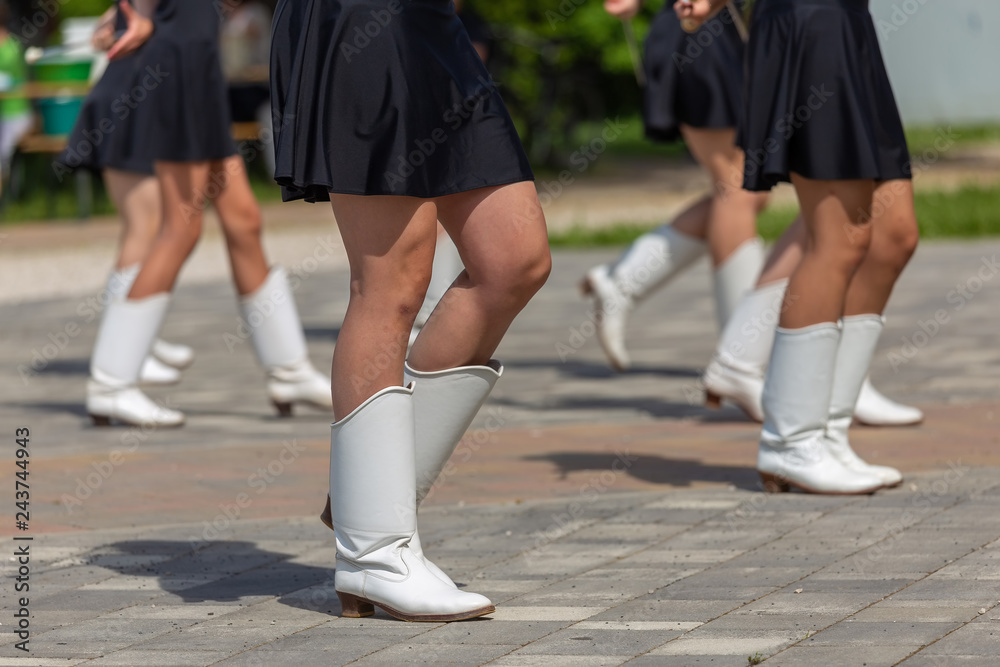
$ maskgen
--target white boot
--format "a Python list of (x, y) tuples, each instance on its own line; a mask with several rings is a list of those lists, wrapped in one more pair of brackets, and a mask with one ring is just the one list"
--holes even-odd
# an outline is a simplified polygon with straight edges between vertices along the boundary
[(739, 406), (752, 420), (763, 422), (763, 412), (761, 403), (764, 375), (774, 342), (774, 335), (782, 309), (782, 301), (788, 281), (784, 279), (753, 290), (740, 300), (726, 326), (722, 331), (715, 354), (705, 371), (702, 378), (706, 391), (706, 406), (717, 409), (724, 398)]
[[(494, 359), (486, 366), (469, 366), (433, 372), (414, 371), (408, 364), (404, 366), (404, 384), (414, 383), (413, 397), (415, 414), (416, 502), (418, 506), (429, 493), (464, 434), (502, 375), (503, 365)], [(450, 587), (457, 588), (451, 578), (424, 555), (418, 532), (415, 531), (410, 543), (410, 549), (424, 560), (429, 570)], [(326, 507), (321, 515), (321, 520), (332, 529), (329, 496)]]
[(442, 234), (437, 237), (430, 281), (421, 307), (418, 313), (409, 337), (409, 344), (412, 345), (420, 331), (441, 299), (465, 268), (456, 246), (448, 234)]
[(904, 405), (893, 401), (879, 392), (871, 383), (867, 376), (863, 382), (854, 414), (855, 422), (870, 426), (903, 426), (920, 424), (924, 418), (922, 411), (915, 407)]
[[(139, 384), (156, 385), (167, 385), (180, 382), (180, 371), (190, 365), (194, 359), (194, 351), (189, 347), (184, 345), (169, 343), (160, 339), (155, 339), (151, 349), (140, 371)], [(109, 277), (106, 290), (110, 300), (125, 300), (141, 268), (138, 263), (125, 268), (114, 271)]]
[(882, 478), (868, 472), (856, 472), (845, 467), (831, 452), (825, 440), (825, 432), (830, 406), (835, 367), (841, 332), (837, 324), (830, 322), (793, 330), (778, 328), (763, 394), (765, 418), (759, 445), (757, 468), (767, 491), (785, 491), (794, 486), (810, 493), (839, 494), (871, 493), (883, 486)]
[(393, 386), (379, 391), (346, 417), (332, 425), (330, 482), (333, 522), (337, 548), (335, 587), (341, 602), (343, 617), (371, 616), (375, 604), (400, 620), (438, 622), (463, 620), (491, 613), (496, 609), (486, 597), (450, 587), (431, 572), (423, 561), (410, 547), (411, 538), (416, 531), (416, 488), (413, 389)]
[(332, 397), (330, 379), (316, 370), (308, 359), (305, 338), (293, 296), (284, 270), (278, 267), (271, 270), (263, 285), (253, 293), (240, 299), (241, 313), (251, 332), (251, 340), (259, 362), (267, 372), (267, 391), (280, 416), (291, 416), (293, 404), (307, 404), (325, 410), (332, 410)]
[(151, 354), (144, 359), (140, 372), (139, 384), (148, 385), (156, 385), (163, 386), (177, 384), (181, 378), (181, 374), (179, 370), (160, 361), (156, 356)]
[(725, 329), (726, 325), (742, 298), (753, 290), (759, 277), (765, 261), (764, 243), (760, 238), (755, 237), (744, 242), (719, 266), (714, 269), (713, 282), (717, 319), (720, 332)]
[[(408, 364), (404, 366), (404, 384), (414, 383), (415, 436), (416, 440), (416, 501), (418, 506), (430, 492), (450, 457), (502, 374), (504, 368), (500, 362), (493, 360), (486, 366), (468, 366), (433, 372), (422, 372), (412, 369)], [(429, 569), (451, 586), (455, 585), (448, 576), (424, 556), (417, 532), (411, 543), (411, 550), (423, 557)]]
[(620, 372), (631, 366), (629, 356), (625, 346), (625, 329), (629, 313), (639, 301), (692, 264), (706, 252), (706, 245), (703, 241), (677, 231), (669, 223), (640, 236), (613, 265), (601, 264), (587, 272), (581, 286), (584, 295), (593, 297), (598, 339), (612, 366)]
[(904, 479), (899, 471), (887, 466), (870, 465), (861, 459), (849, 445), (848, 431), (853, 418), (855, 406), (883, 328), (883, 317), (873, 314), (843, 317), (842, 333), (837, 358), (826, 435), (827, 447), (839, 462), (852, 471), (873, 473), (878, 476), (886, 487), (898, 486)]
[(133, 425), (178, 426), (184, 423), (183, 413), (157, 405), (137, 388), (141, 366), (169, 308), (170, 294), (163, 293), (138, 300), (110, 300), (102, 319), (91, 362), (91, 376), (87, 385), (87, 410), (96, 425), (106, 426), (113, 420)]

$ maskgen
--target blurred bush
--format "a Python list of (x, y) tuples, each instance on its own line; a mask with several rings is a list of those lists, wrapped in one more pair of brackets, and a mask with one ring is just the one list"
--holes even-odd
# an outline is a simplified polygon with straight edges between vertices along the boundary
[[(641, 91), (636, 81), (622, 23), (606, 13), (601, 2), (590, 0), (480, 0), (469, 3), (491, 26), (495, 39), (491, 69), (520, 132), (532, 162), (538, 166), (563, 167), (567, 155), (575, 149), (576, 129), (582, 124), (622, 115), (633, 116), (641, 105)], [(662, 1), (648, 4), (633, 22), (641, 46), (652, 16), (663, 5)]]

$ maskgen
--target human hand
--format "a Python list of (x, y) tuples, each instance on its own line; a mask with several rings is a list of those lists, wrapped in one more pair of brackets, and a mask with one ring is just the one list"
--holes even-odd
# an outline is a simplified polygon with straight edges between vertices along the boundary
[(642, 0), (604, 0), (604, 7), (607, 12), (613, 16), (623, 21), (631, 19), (635, 17), (641, 8)]
[(153, 33), (154, 27), (152, 20), (138, 13), (127, 1), (123, 0), (119, 5), (126, 20), (127, 27), (124, 33), (111, 47), (108, 52), (108, 60), (116, 60), (133, 53), (147, 41)]

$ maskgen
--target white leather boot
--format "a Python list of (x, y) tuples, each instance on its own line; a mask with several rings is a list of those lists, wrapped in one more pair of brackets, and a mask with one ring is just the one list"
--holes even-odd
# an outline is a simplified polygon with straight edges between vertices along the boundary
[(420, 331), (441, 299), (465, 268), (455, 244), (447, 233), (437, 236), (431, 278), (424, 300), (416, 318), (409, 337), (409, 344), (412, 345)]
[(240, 299), (240, 311), (251, 333), (251, 340), (258, 359), (267, 373), (267, 391), (280, 416), (291, 416), (293, 404), (307, 404), (325, 410), (332, 410), (331, 379), (315, 370), (308, 358), (305, 338), (293, 296), (289, 287), (286, 273), (279, 267), (274, 267), (264, 282), (255, 292)]
[(754, 289), (764, 264), (765, 258), (764, 242), (759, 238), (755, 237), (746, 241), (730, 254), (713, 272), (713, 282), (717, 319), (720, 332), (724, 329), (741, 299)]
[(134, 425), (149, 425), (163, 427), (179, 426), (184, 423), (184, 415), (177, 411), (159, 406), (138, 389), (139, 374), (152, 342), (159, 330), (169, 307), (170, 294), (164, 293), (137, 300), (110, 300), (101, 322), (91, 362), (91, 376), (87, 385), (87, 411), (96, 426), (109, 426), (112, 420)]
[(759, 445), (757, 467), (766, 490), (771, 492), (786, 491), (793, 486), (810, 493), (831, 494), (852, 494), (871, 493), (883, 486), (882, 479), (873, 473), (854, 471), (844, 466), (832, 453), (825, 439), (825, 431), (830, 407), (835, 365), (841, 334), (838, 324), (830, 322), (793, 330), (778, 328), (763, 392), (765, 418)]
[(596, 266), (587, 272), (581, 285), (584, 295), (594, 298), (597, 337), (613, 368), (620, 371), (626, 370), (630, 365), (629, 355), (625, 347), (625, 330), (629, 313), (639, 301), (691, 265), (707, 252), (705, 242), (677, 231), (669, 223), (640, 236), (613, 265), (604, 264)]
[[(180, 381), (181, 375), (178, 371), (190, 365), (194, 359), (194, 352), (190, 347), (178, 344), (169, 343), (160, 339), (155, 339), (150, 352), (143, 362), (138, 383), (148, 385), (172, 385)], [(123, 269), (117, 270), (110, 274), (106, 289), (110, 300), (125, 300), (141, 268), (139, 264), (134, 264)]]
[(893, 401), (879, 392), (871, 383), (870, 379), (866, 377), (862, 385), (859, 397), (855, 407), (854, 418), (857, 423), (872, 426), (904, 426), (921, 424), (924, 418), (922, 411), (915, 407), (901, 404)]
[(827, 446), (835, 458), (848, 469), (859, 472), (868, 472), (877, 475), (888, 488), (902, 484), (903, 477), (897, 469), (886, 466), (870, 465), (861, 459), (850, 446), (848, 433), (854, 414), (854, 409), (883, 328), (883, 317), (876, 314), (843, 317), (841, 339), (837, 356), (826, 436)]
[(740, 407), (752, 420), (763, 422), (763, 412), (761, 403), (764, 375), (774, 342), (774, 335), (782, 310), (782, 303), (788, 280), (772, 282), (750, 292), (739, 302), (720, 336), (716, 352), (703, 375), (706, 394), (706, 407), (719, 408), (723, 399), (730, 401)]
[(487, 597), (451, 588), (428, 569), (423, 559), (411, 550), (410, 542), (416, 530), (416, 487), (413, 388), (392, 387), (379, 391), (346, 417), (332, 425), (330, 483), (331, 511), (337, 548), (335, 587), (341, 602), (343, 617), (371, 616), (376, 605), (400, 620), (438, 622), (463, 620), (491, 613), (496, 610)]
[[(414, 384), (413, 397), (415, 414), (416, 502), (418, 506), (430, 492), (450, 457), (502, 374), (503, 366), (499, 361), (493, 360), (486, 366), (469, 366), (433, 372), (414, 371), (407, 363), (404, 368), (404, 384)], [(423, 559), (429, 570), (450, 587), (457, 588), (451, 578), (426, 557), (423, 551), (418, 532), (415, 531), (410, 543), (410, 550)], [(326, 507), (321, 515), (321, 520), (332, 529), (329, 496)]]
[[(414, 384), (415, 437), (416, 449), (416, 501), (418, 506), (430, 492), (450, 457), (503, 373), (503, 365), (493, 359), (487, 366), (468, 366), (433, 372), (422, 372), (412, 369), (407, 363), (404, 367), (404, 384)], [(451, 586), (455, 585), (448, 576), (424, 556), (418, 535), (415, 531), (410, 549), (425, 559), (429, 569)]]

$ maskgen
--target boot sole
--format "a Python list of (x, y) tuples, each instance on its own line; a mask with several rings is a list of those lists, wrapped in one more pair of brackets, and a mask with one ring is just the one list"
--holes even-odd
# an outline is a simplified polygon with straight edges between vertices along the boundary
[(408, 622), (450, 622), (467, 620), (490, 614), (495, 612), (495, 605), (490, 605), (469, 611), (452, 614), (410, 614), (396, 610), (387, 605), (350, 594), (337, 592), (342, 607), (341, 617), (360, 618), (374, 615), (374, 607), (377, 606), (393, 617)]
[(915, 421), (895, 423), (872, 423), (855, 417), (854, 423), (868, 427), (877, 428), (909, 427), (912, 427), (920, 425), (924, 423), (924, 419), (922, 419)]
[[(608, 350), (598, 335), (598, 341), (606, 355), (609, 366), (617, 372), (622, 373), (629, 371), (629, 365), (624, 365), (618, 362)], [(597, 293), (589, 278), (584, 277), (579, 284), (579, 290), (582, 296), (586, 298), (597, 298)]]
[(820, 495), (870, 495), (883, 488), (888, 488), (881, 484), (869, 489), (854, 491), (820, 491), (794, 481), (769, 473), (759, 472), (765, 492), (770, 493), (779, 493), (790, 492), (793, 487), (808, 493)]
[[(143, 427), (148, 426), (151, 422), (134, 422), (105, 415), (97, 415), (92, 413), (88, 413), (95, 427), (110, 427), (116, 424), (127, 426)], [(183, 420), (176, 424), (155, 424), (154, 428), (178, 428), (184, 426), (186, 420)]]
[(705, 408), (712, 410), (720, 410), (722, 406), (722, 401), (727, 400), (731, 402), (735, 405), (752, 421), (758, 423), (762, 423), (762, 420), (758, 419), (743, 403), (742, 401), (707, 390), (706, 389), (705, 402)]

